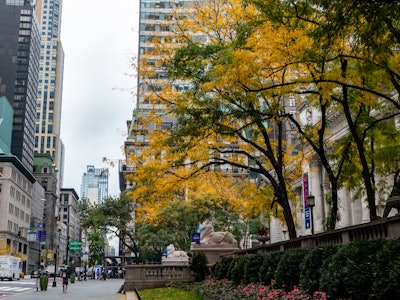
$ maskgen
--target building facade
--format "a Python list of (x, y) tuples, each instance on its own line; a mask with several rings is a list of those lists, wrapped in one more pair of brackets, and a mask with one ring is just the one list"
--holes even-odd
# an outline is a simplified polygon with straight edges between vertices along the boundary
[(39, 26), (33, 1), (23, 0), (0, 0), (0, 96), (5, 96), (8, 100), (14, 109), (11, 153), (19, 158), (26, 167), (31, 170), (34, 156), (34, 137), (35, 131), (36, 101), (40, 51), (40, 41)]
[(96, 168), (92, 165), (88, 165), (87, 170), (82, 177), (81, 192), (80, 196), (82, 200), (86, 200), (93, 204), (101, 204), (108, 195), (108, 182), (109, 174), (108, 169), (104, 168)]
[(58, 197), (59, 199), (57, 176), (58, 170), (53, 161), (52, 157), (48, 154), (35, 154), (34, 162), (33, 166), (34, 170), (33, 174), (38, 182), (43, 188), (45, 192), (44, 201), (43, 221), (46, 232), (46, 241), (43, 247), (47, 252), (49, 258), (53, 259), (56, 247), (57, 247), (57, 241), (55, 237), (57, 233), (59, 217), (59, 206)]
[(37, 99), (36, 108), (35, 137), (35, 143), (34, 148), (36, 153), (48, 153), (53, 159), (54, 163), (59, 169), (59, 183), (62, 176), (62, 153), (60, 136), (61, 122), (62, 98), (63, 82), (64, 60), (64, 52), (60, 38), (62, 9), (62, 0), (37, 0), (36, 3), (38, 21), (41, 26), (41, 40)]
[(61, 261), (65, 264), (77, 266), (81, 264), (80, 257), (81, 251), (77, 250), (68, 250), (68, 243), (74, 241), (81, 241), (82, 237), (81, 233), (80, 220), (78, 208), (78, 202), (79, 198), (77, 194), (74, 189), (70, 188), (61, 188), (60, 193), (60, 222), (62, 223), (60, 227), (60, 244), (58, 248), (59, 257), (60, 263)]
[(34, 270), (40, 270), (44, 265), (44, 259), (41, 258), (42, 254), (42, 248), (45, 248), (45, 241), (41, 243), (38, 236), (38, 230), (42, 228), (41, 224), (45, 224), (43, 219), (45, 203), (46, 199), (44, 189), (37, 180), (33, 185), (32, 195), (31, 212), (30, 225), (28, 233), (27, 238), (29, 244), (28, 261), (28, 274)]
[(36, 180), (33, 175), (17, 157), (13, 155), (7, 155), (1, 154), (0, 157), (0, 251), (1, 255), (14, 255), (22, 258), (22, 271), (26, 273), (28, 270), (28, 250), (29, 246), (28, 239), (28, 232), (30, 228), (31, 214), (32, 205), (41, 200), (32, 197), (39, 197), (42, 195), (33, 193), (34, 184)]

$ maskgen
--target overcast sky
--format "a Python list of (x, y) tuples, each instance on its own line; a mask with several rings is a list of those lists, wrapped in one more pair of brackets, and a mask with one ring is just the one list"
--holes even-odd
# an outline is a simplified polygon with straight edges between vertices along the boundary
[[(106, 167), (101, 158), (105, 157), (116, 160), (125, 158), (122, 149), (126, 136), (126, 121), (130, 119), (135, 105), (136, 78), (126, 74), (133, 74), (134, 70), (130, 66), (130, 57), (137, 54), (139, 6), (139, 0), (64, 0), (63, 5), (61, 37), (65, 53), (61, 137), (66, 148), (63, 188), (74, 188), (79, 196), (82, 177), (87, 165), (93, 165), (97, 168)], [(109, 186), (109, 192), (111, 196), (119, 195), (118, 165), (110, 169)]]

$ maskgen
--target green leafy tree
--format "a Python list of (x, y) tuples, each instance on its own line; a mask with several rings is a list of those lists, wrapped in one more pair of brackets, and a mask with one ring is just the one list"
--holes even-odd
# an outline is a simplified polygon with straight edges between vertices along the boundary
[(103, 264), (104, 258), (105, 242), (104, 238), (105, 232), (102, 230), (95, 230), (97, 231), (92, 231), (88, 233), (89, 249), (90, 254), (89, 259), (89, 265), (93, 266), (97, 264)]
[(159, 211), (158, 216), (158, 224), (153, 224), (148, 221), (137, 222), (136, 227), (141, 253), (155, 252), (160, 253), (165, 250), (166, 246), (172, 243), (178, 249), (186, 251), (190, 249), (192, 233), (197, 232), (199, 226), (205, 219), (213, 220), (215, 226), (215, 230), (222, 231), (229, 231), (237, 237), (238, 241), (244, 235), (244, 231), (239, 224), (241, 224), (239, 216), (236, 212), (228, 208), (226, 203), (222, 203), (220, 199), (198, 199), (197, 197), (195, 201), (183, 199), (176, 199), (170, 202), (169, 205)]
[(131, 252), (136, 253), (138, 252), (135, 233), (133, 229), (132, 222), (134, 204), (126, 194), (127, 193), (121, 193), (120, 197), (116, 198), (110, 197), (104, 199), (102, 204), (98, 205), (92, 205), (87, 201), (84, 200), (79, 203), (79, 208), (81, 219), (81, 226), (88, 234), (89, 246), (92, 242), (91, 238), (97, 239), (99, 230), (103, 232), (104, 236), (108, 233), (117, 236), (120, 240)]

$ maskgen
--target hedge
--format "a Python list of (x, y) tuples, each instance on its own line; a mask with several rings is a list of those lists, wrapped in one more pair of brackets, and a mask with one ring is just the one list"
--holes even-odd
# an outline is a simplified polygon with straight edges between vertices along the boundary
[(226, 257), (212, 267), (212, 276), (216, 279), (226, 279), (231, 280), (238, 284), (259, 283), (288, 291), (296, 286), (305, 292), (311, 295), (316, 291), (322, 291), (327, 293), (329, 299), (400, 299), (400, 239), (394, 240), (377, 239), (366, 241), (356, 241), (341, 246), (331, 245), (303, 249), (299, 249), (282, 252), (271, 252), (260, 254)]

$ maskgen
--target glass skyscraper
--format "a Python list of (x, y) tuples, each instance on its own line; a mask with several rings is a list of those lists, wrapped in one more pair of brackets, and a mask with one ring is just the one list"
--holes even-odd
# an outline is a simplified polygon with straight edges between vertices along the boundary
[(92, 165), (87, 165), (87, 171), (83, 174), (82, 179), (80, 199), (84, 201), (88, 201), (93, 204), (101, 204), (108, 195), (108, 182), (109, 174), (108, 169), (104, 168), (96, 168)]
[(32, 170), (32, 166), (34, 154), (35, 113), (38, 76), (40, 43), (39, 24), (37, 18), (33, 1), (23, 0), (0, 0), (0, 97), (5, 96), (13, 108), (14, 112), (12, 131), (11, 154), (16, 155), (28, 170)]

